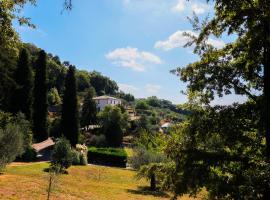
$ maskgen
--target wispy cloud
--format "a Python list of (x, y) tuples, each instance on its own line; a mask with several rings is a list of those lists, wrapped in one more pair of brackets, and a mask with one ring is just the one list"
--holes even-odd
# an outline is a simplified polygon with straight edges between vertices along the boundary
[(37, 34), (42, 37), (46, 37), (47, 35), (47, 33), (43, 30), (39, 28), (33, 28), (26, 26), (24, 26), (16, 25), (15, 28), (18, 32), (23, 33), (30, 33)]
[[(161, 41), (157, 41), (155, 44), (155, 48), (160, 49), (167, 51), (177, 48), (183, 47), (184, 45), (190, 41), (190, 37), (186, 36), (185, 33), (187, 33), (191, 35), (192, 36), (198, 37), (198, 34), (192, 31), (188, 30), (183, 31), (179, 30), (171, 35), (165, 40)], [(215, 39), (209, 38), (207, 42), (208, 44), (212, 45), (217, 48), (221, 48), (225, 45), (224, 41), (223, 41), (219, 39)]]
[(182, 12), (185, 10), (186, 6), (186, 0), (178, 0), (176, 4), (172, 7), (172, 11), (181, 13)]
[(146, 84), (145, 87), (144, 87), (147, 92), (151, 94), (157, 94), (160, 90), (162, 87), (160, 85), (152, 84)]
[(160, 64), (162, 63), (161, 59), (157, 56), (149, 52), (144, 51), (140, 51), (136, 48), (128, 47), (124, 48), (118, 48), (106, 54), (107, 59), (112, 61), (115, 65), (119, 65), (123, 67), (129, 68), (135, 71), (145, 71), (148, 66), (154, 64)]
[(121, 91), (125, 92), (126, 93), (131, 93), (131, 94), (139, 90), (139, 88), (135, 86), (127, 84), (119, 83), (118, 85)]
[(191, 8), (192, 12), (193, 12), (198, 15), (203, 14), (209, 10), (209, 5), (204, 3), (193, 3), (191, 6)]

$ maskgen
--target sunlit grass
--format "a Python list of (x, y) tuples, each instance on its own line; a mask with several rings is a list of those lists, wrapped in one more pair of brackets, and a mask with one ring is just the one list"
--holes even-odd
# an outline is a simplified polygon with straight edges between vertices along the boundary
[[(139, 200), (148, 200), (169, 199), (169, 196), (165, 193), (154, 193), (146, 191), (142, 189), (148, 186), (148, 183), (144, 180), (137, 180), (134, 178), (135, 172), (130, 170), (108, 167), (96, 166), (90, 165), (92, 166), (74, 166), (68, 169), (69, 174), (60, 176), (57, 181), (57, 184), (52, 194), (52, 199), (57, 200), (73, 200), (77, 199), (98, 200), (126, 200), (130, 199)], [(48, 173), (42, 171), (50, 165), (47, 163), (34, 163), (36, 164), (14, 165), (8, 166), (6, 172), (2, 175), (0, 175), (0, 199), (28, 200), (33, 199), (37, 199), (39, 200), (46, 199), (46, 190), (48, 182)], [(186, 200), (191, 198), (186, 197), (182, 197)]]

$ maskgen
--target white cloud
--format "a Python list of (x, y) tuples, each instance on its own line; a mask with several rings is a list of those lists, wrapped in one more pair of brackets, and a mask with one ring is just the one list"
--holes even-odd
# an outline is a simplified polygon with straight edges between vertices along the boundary
[(190, 12), (194, 12), (198, 15), (203, 14), (210, 9), (208, 4), (194, 1), (181, 0), (177, 0), (176, 4), (172, 7), (172, 11), (176, 13)]
[(159, 91), (162, 87), (159, 85), (151, 84), (147, 84), (145, 85), (145, 89), (148, 93), (153, 94), (155, 94), (159, 92)]
[(176, 12), (183, 12), (185, 10), (186, 4), (186, 0), (178, 0), (176, 5), (173, 6), (172, 10)]
[(128, 47), (124, 48), (119, 48), (112, 51), (107, 54), (106, 53), (106, 58), (110, 60), (115, 64), (124, 67), (130, 68), (136, 71), (145, 71), (148, 65), (151, 64), (160, 64), (162, 63), (161, 59), (157, 56), (149, 52), (144, 51), (140, 51), (136, 48)]
[(198, 15), (203, 14), (209, 9), (209, 6), (207, 4), (199, 3), (195, 3), (191, 5), (191, 8), (194, 13)]
[(118, 85), (121, 91), (125, 92), (126, 93), (130, 93), (131, 94), (139, 90), (140, 89), (135, 86), (127, 84), (119, 83)]
[[(161, 41), (157, 41), (155, 44), (155, 48), (160, 49), (167, 51), (177, 48), (183, 47), (186, 43), (190, 41), (190, 38), (183, 33), (187, 33), (193, 36), (198, 37), (198, 34), (190, 30), (182, 31), (179, 30), (171, 35), (167, 40)], [(207, 43), (212, 45), (217, 48), (220, 48), (224, 46), (226, 44), (221, 40), (217, 39), (213, 39), (209, 38), (207, 42)]]

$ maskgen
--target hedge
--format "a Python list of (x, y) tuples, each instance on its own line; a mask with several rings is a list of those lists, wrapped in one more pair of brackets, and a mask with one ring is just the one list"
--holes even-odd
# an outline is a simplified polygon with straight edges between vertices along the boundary
[(126, 167), (127, 158), (127, 154), (125, 150), (121, 148), (103, 148), (89, 147), (88, 150), (88, 162), (94, 164), (105, 165), (109, 166), (122, 167)]

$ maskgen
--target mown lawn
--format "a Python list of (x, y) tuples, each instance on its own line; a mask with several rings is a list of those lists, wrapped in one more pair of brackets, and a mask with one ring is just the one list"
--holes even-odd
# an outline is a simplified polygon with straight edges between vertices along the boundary
[[(169, 199), (169, 195), (164, 193), (154, 193), (145, 191), (144, 188), (149, 184), (144, 180), (136, 180), (134, 177), (135, 172), (130, 170), (108, 167), (96, 166), (90, 165), (92, 166), (74, 166), (68, 169), (69, 173), (68, 175), (61, 175), (57, 181), (56, 186), (52, 194), (52, 199), (57, 200), (73, 200), (77, 199), (92, 200), (126, 200), (130, 199), (139, 200), (148, 200)], [(0, 199), (9, 200), (7, 199), (18, 200), (46, 200), (46, 190), (48, 183), (48, 173), (42, 171), (50, 165), (47, 163), (17, 164), (16, 163), (7, 167), (6, 171), (0, 177)], [(188, 200), (193, 198), (186, 197), (182, 197), (181, 200)]]

